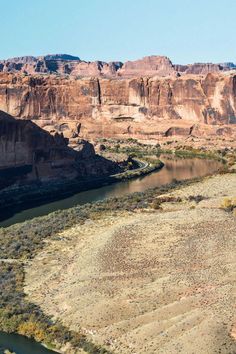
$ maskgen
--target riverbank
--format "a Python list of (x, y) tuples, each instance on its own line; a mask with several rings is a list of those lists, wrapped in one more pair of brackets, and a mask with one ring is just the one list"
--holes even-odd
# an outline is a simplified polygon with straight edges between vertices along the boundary
[(165, 165), (158, 158), (151, 162), (147, 162), (135, 159), (133, 163), (136, 168), (128, 170), (118, 174), (110, 176), (105, 176), (100, 178), (84, 179), (77, 180), (46, 183), (36, 183), (32, 184), (0, 191), (0, 221), (10, 217), (15, 213), (21, 210), (27, 209), (50, 202), (66, 198), (74, 194), (84, 191), (95, 189), (122, 181), (131, 180), (131, 179), (147, 175), (155, 171), (159, 170)]
[(162, 141), (161, 138), (158, 142), (155, 140), (151, 142), (149, 140), (145, 141), (131, 138), (127, 139), (97, 139), (97, 144), (102, 144), (103, 148), (103, 155), (107, 157), (107, 152), (113, 153), (134, 154), (138, 156), (152, 153), (156, 155), (166, 153), (174, 154), (180, 156), (181, 156), (217, 159), (222, 159), (226, 154), (230, 155), (231, 154), (235, 156), (236, 150), (235, 144), (233, 140), (226, 142), (223, 138), (224, 143), (220, 145), (214, 143), (214, 139), (206, 138), (204, 137), (200, 139), (198, 144), (194, 145), (194, 136), (186, 138), (188, 139), (173, 136), (168, 140)]
[[(25, 298), (23, 289), (24, 275), (24, 266), (44, 245), (44, 239), (49, 236), (54, 236), (56, 231), (55, 226), (60, 230), (76, 222), (84, 222), (91, 212), (96, 209), (91, 204), (90, 208), (77, 208), (73, 210), (75, 219), (71, 218), (71, 213), (65, 213), (65, 222), (61, 223), (63, 218), (60, 212), (55, 213), (56, 221), (52, 215), (44, 218), (37, 219), (32, 222), (27, 222), (4, 229), (0, 229), (1, 239), (0, 261), (1, 265), (1, 272), (0, 276), (3, 281), (1, 287), (0, 329), (6, 332), (14, 332), (28, 337), (33, 338), (37, 341), (42, 342), (53, 348), (59, 348), (68, 353), (74, 353), (73, 346), (82, 353), (108, 353), (108, 351), (88, 341), (82, 332), (77, 332), (69, 331), (59, 323), (51, 321), (49, 317), (45, 316), (39, 308), (31, 302), (23, 299)], [(134, 173), (147, 173), (147, 164), (140, 165)], [(163, 164), (159, 162), (154, 165), (150, 166), (150, 172), (155, 168), (160, 168)], [(128, 178), (133, 178), (131, 170)], [(117, 175), (119, 179), (123, 176)], [(116, 180), (116, 176), (111, 177)]]
[[(99, 225), (99, 220), (106, 219), (106, 215), (112, 211), (118, 219), (125, 213), (132, 210), (132, 215), (140, 211), (147, 212), (144, 210), (156, 210), (155, 200), (157, 196), (177, 188), (181, 188), (186, 185), (191, 185), (195, 181), (188, 181), (178, 182), (176, 181), (170, 185), (159, 187), (140, 193), (136, 193), (119, 198), (112, 198), (104, 201), (77, 207), (68, 210), (58, 211), (43, 217), (12, 226), (6, 229), (0, 229), (1, 242), (0, 259), (5, 259), (1, 267), (1, 278), (7, 280), (8, 287), (3, 284), (2, 300), (3, 311), (0, 310), (0, 329), (9, 332), (17, 332), (47, 343), (52, 343), (67, 353), (74, 353), (72, 349), (68, 349), (68, 341), (78, 348), (83, 348), (85, 353), (103, 353), (110, 350), (108, 345), (106, 351), (88, 338), (89, 333), (85, 330), (68, 331), (67, 327), (60, 324), (54, 317), (55, 323), (50, 320), (51, 316), (45, 315), (38, 306), (31, 302), (31, 297), (25, 298), (23, 286), (24, 284), (24, 269), (28, 266), (28, 262), (36, 256), (47, 245), (50, 240), (57, 240), (61, 238), (60, 233), (68, 230), (75, 225), (82, 226), (91, 222)], [(9, 264), (7, 260), (19, 260), (21, 263)], [(27, 323), (22, 332), (21, 325), (22, 321)], [(13, 298), (11, 294), (16, 294)]]
[(1, 245), (0, 251), (1, 267), (1, 279), (6, 279), (2, 282), (1, 297), (2, 311), (0, 308), (0, 330), (7, 332), (13, 332), (28, 336), (45, 343), (53, 343), (58, 348), (63, 348), (68, 341), (80, 348), (84, 348), (89, 353), (98, 353), (97, 347), (93, 344), (87, 341), (83, 333), (79, 332), (72, 333), (59, 323), (52, 322), (49, 317), (44, 315), (40, 308), (31, 302), (30, 299), (26, 299), (23, 288), (24, 280), (24, 268), (30, 260), (34, 258), (37, 253), (45, 247), (45, 240), (56, 238), (58, 233), (75, 225), (82, 225), (90, 219), (96, 220), (103, 217), (107, 212), (113, 210), (119, 212), (129, 210), (133, 211), (146, 208), (150, 203), (152, 204), (156, 196), (174, 188), (193, 182), (192, 181), (184, 182), (186, 181), (179, 182), (175, 181), (170, 185), (160, 187), (142, 192), (130, 194), (118, 198), (116, 197), (105, 200), (101, 202), (93, 203), (75, 207), (68, 210), (57, 211), (46, 216), (27, 221), (23, 223), (14, 225), (5, 229), (0, 229)]
[(235, 323), (234, 309), (235, 305), (235, 256), (236, 246), (234, 238), (236, 227), (236, 220), (232, 212), (225, 211), (222, 204), (226, 197), (235, 197), (236, 181), (236, 174), (226, 174), (205, 178), (201, 181), (178, 185), (171, 193), (168, 188), (159, 193), (149, 191), (137, 199), (135, 208), (117, 208), (117, 205), (106, 207), (100, 203), (97, 210), (92, 212), (83, 222), (72, 222), (71, 227), (56, 234), (26, 268), (25, 290), (30, 300), (39, 305), (48, 315), (61, 320), (64, 324), (75, 331), (82, 327), (83, 333), (95, 343), (103, 345), (116, 353), (187, 353), (191, 352), (206, 353), (232, 353), (236, 351), (235, 341), (232, 336), (232, 329)]
[[(47, 215), (55, 211), (71, 208), (78, 205), (83, 205), (87, 203), (92, 203), (115, 197), (120, 198), (125, 195), (137, 192), (144, 192), (145, 190), (163, 186), (164, 185), (170, 184), (175, 181), (181, 181), (213, 174), (220, 169), (225, 168), (223, 164), (218, 161), (194, 158), (178, 158), (173, 155), (167, 154), (160, 157), (164, 163), (164, 167), (159, 170), (153, 172), (140, 177), (117, 182), (118, 183), (109, 184), (99, 188), (73, 194), (73, 195), (66, 198), (44, 204), (16, 212), (12, 217), (6, 219), (0, 223), (0, 227), (7, 227), (11, 225), (29, 220), (35, 217)], [(153, 162), (153, 158), (149, 157), (151, 163)]]

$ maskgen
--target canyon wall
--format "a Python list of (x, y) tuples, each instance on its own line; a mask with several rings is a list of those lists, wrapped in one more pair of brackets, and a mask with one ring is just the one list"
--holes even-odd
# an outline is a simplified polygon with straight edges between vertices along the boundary
[(22, 120), (16, 119), (4, 112), (0, 111), (0, 189), (15, 184), (23, 184), (35, 181), (47, 182), (46, 181), (79, 179), (86, 177), (99, 176), (120, 171), (119, 167), (114, 163), (96, 155), (92, 144), (82, 140), (78, 141), (77, 147), (76, 151), (67, 146), (68, 142), (63, 136), (56, 133), (54, 137), (29, 120)]
[(236, 74), (233, 70), (225, 72), (210, 73), (204, 76), (200, 75), (190, 75), (161, 77), (137, 78), (75, 78), (52, 75), (26, 75), (11, 73), (0, 73), (0, 109), (22, 119), (31, 119), (39, 125), (52, 133), (63, 132), (64, 136), (72, 140), (78, 137), (91, 139), (100, 137), (107, 137), (151, 139), (157, 139), (161, 136), (184, 135), (225, 135), (230, 136), (235, 133), (236, 121)]
[(122, 64), (121, 62), (112, 62), (108, 63), (101, 61), (89, 62), (83, 61), (78, 57), (73, 56), (64, 54), (57, 54), (55, 55), (49, 55), (36, 57), (30, 56), (12, 58), (5, 60), (0, 60), (0, 72), (20, 72), (26, 74), (47, 74), (56, 73), (62, 75), (69, 75), (74, 77), (83, 76), (116, 76), (116, 72), (121, 68)]
[(176, 65), (172, 63), (170, 59), (164, 56), (160, 56), (154, 55), (145, 57), (141, 59), (133, 61), (128, 61), (124, 63), (117, 61), (110, 62), (98, 61), (91, 62), (82, 60), (78, 57), (65, 54), (56, 54), (36, 57), (32, 56), (27, 56), (0, 60), (0, 72), (18, 72), (31, 75), (34, 74), (52, 74), (52, 73), (74, 77), (89, 77), (93, 76), (100, 77), (121, 77), (168, 76), (178, 76), (188, 74), (193, 74), (204, 75), (208, 73), (225, 71), (236, 70), (236, 65), (230, 62), (217, 64), (207, 63), (199, 63), (183, 65)]

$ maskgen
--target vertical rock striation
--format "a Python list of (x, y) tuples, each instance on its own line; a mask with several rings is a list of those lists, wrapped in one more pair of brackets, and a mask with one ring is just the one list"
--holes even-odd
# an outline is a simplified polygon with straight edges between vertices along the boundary
[[(116, 79), (112, 78), (85, 78), (79, 79), (50, 75), (35, 75), (25, 76), (21, 74), (5, 73), (0, 73), (0, 109), (21, 119), (31, 119), (39, 125), (52, 133), (63, 132), (64, 136), (71, 139), (79, 137), (84, 138), (111, 137), (129, 137), (145, 139), (156, 139), (167, 134), (168, 129), (172, 128), (173, 134), (192, 134), (201, 135), (205, 132), (215, 134), (229, 135), (235, 130), (236, 118), (236, 75), (234, 71), (225, 73), (210, 73), (204, 76), (196, 75), (186, 75), (179, 77), (161, 77), (125, 78)], [(229, 129), (218, 130), (225, 124)]]
[(0, 111), (0, 189), (13, 184), (23, 184), (35, 181), (46, 182), (50, 181), (79, 180), (85, 177), (101, 176), (120, 171), (119, 167), (114, 163), (96, 155), (94, 150), (93, 145), (83, 140), (79, 141), (76, 151), (67, 146), (68, 140), (57, 133), (53, 136), (48, 133), (29, 120), (22, 120), (16, 119), (4, 112)]

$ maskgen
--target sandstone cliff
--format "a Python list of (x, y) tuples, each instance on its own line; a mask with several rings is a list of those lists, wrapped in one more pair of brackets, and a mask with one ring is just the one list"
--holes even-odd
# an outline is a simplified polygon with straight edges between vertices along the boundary
[(157, 76), (173, 76), (189, 74), (199, 74), (204, 75), (208, 73), (215, 72), (234, 70), (236, 69), (236, 65), (232, 63), (223, 63), (219, 64), (205, 63), (200, 63), (185, 65), (174, 65), (169, 58), (162, 56), (148, 56), (138, 60), (125, 62), (124, 65), (122, 62), (118, 61), (107, 63), (102, 61), (88, 62), (82, 60), (78, 57), (65, 54), (56, 54), (36, 57), (30, 56), (12, 58), (0, 61), (0, 71), (5, 72), (20, 72), (26, 74), (35, 74), (39, 73), (44, 74), (49, 74), (54, 73), (62, 75), (68, 75), (74, 77), (88, 77), (92, 76), (99, 77), (124, 77), (128, 78), (132, 77)]
[(177, 74), (175, 69), (172, 63), (169, 58), (161, 56), (149, 56), (142, 59), (134, 61), (129, 61), (125, 63), (124, 64), (120, 70), (119, 68), (118, 73), (117, 71), (118, 76), (128, 77), (149, 76), (160, 76), (160, 77), (164, 76), (175, 75)]
[(71, 179), (105, 175), (114, 172), (119, 171), (119, 167), (114, 163), (96, 155), (92, 144), (81, 140), (78, 145), (76, 151), (67, 146), (68, 141), (62, 135), (56, 134), (53, 136), (39, 127), (29, 120), (18, 120), (9, 115), (4, 112), (0, 111), (0, 188), (2, 188), (16, 183), (18, 184), (27, 183), (33, 181), (47, 181)]
[(196, 75), (185, 75), (180, 77), (154, 78), (113, 79), (91, 78), (77, 79), (54, 76), (33, 75), (29, 76), (9, 73), (0, 73), (0, 109), (22, 119), (32, 119), (40, 126), (52, 133), (61, 132), (70, 139), (79, 137), (83, 138), (112, 137), (129, 137), (145, 139), (158, 139), (162, 136), (181, 135), (226, 135), (231, 136), (235, 134), (236, 120), (236, 75), (233, 71), (225, 73), (212, 73), (204, 76)]
[(26, 74), (38, 74), (36, 73), (47, 74), (56, 73), (61, 75), (80, 76), (116, 76), (116, 72), (121, 68), (122, 64), (121, 62), (115, 62), (107, 63), (100, 61), (90, 62), (82, 61), (79, 57), (75, 57), (70, 55), (62, 54), (58, 54), (54, 55), (49, 55), (37, 57), (29, 56), (22, 57), (12, 58), (5, 60), (0, 61), (0, 71), (5, 72), (20, 72)]
[(203, 75), (216, 72), (225, 71), (229, 70), (234, 69), (234, 66), (227, 65), (225, 62), (225, 65), (223, 64), (201, 63), (200, 63), (194, 63), (196, 64), (182, 65), (175, 65), (174, 67), (177, 72), (181, 74), (188, 74)]

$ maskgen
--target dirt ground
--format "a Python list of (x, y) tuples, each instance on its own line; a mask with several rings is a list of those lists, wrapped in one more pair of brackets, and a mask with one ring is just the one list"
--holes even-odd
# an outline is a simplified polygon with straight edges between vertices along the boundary
[[(47, 242), (44, 249), (26, 268), (25, 290), (30, 300), (40, 305), (45, 313), (62, 320), (64, 324), (75, 330), (81, 327), (94, 342), (105, 345), (116, 354), (130, 354), (178, 353), (191, 354), (236, 353), (236, 342), (233, 338), (236, 328), (235, 298), (236, 288), (236, 217), (219, 207), (225, 196), (236, 197), (236, 173), (205, 178), (203, 182), (199, 182), (170, 194), (181, 197), (182, 202), (163, 203), (163, 209), (134, 213), (124, 212), (118, 215), (111, 212), (96, 221), (89, 220), (83, 225), (76, 225), (72, 228), (59, 234), (56, 240)], [(187, 197), (201, 195), (207, 198), (199, 202), (189, 201)]]

